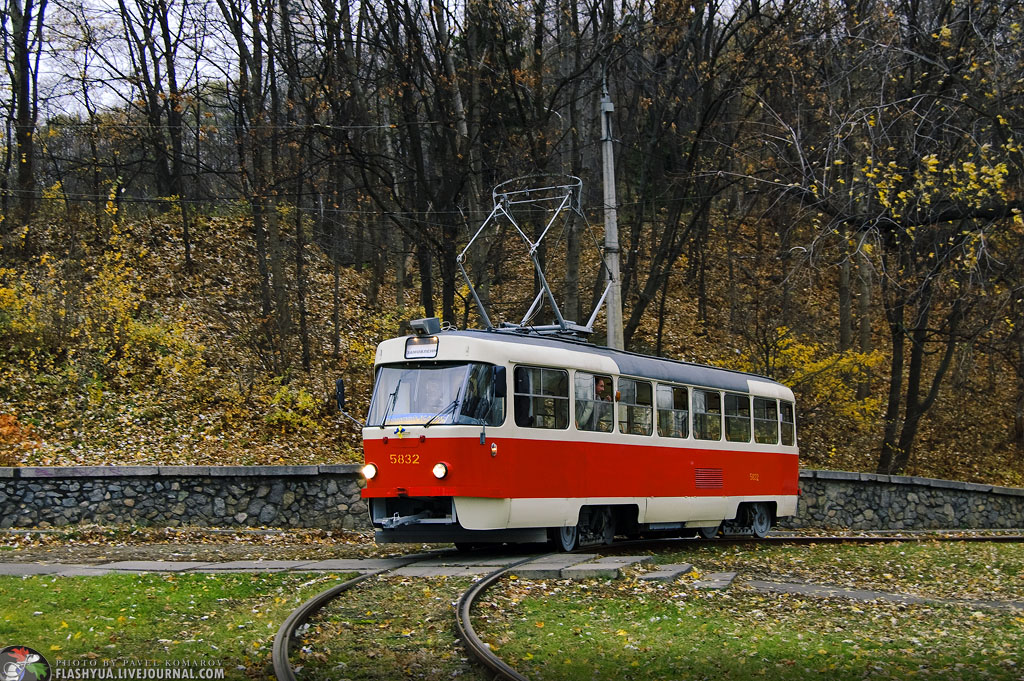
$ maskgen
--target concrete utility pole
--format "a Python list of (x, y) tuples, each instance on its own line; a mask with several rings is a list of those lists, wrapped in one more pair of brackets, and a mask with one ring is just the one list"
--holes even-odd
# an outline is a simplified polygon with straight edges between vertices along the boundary
[(605, 239), (605, 259), (611, 285), (606, 303), (607, 327), (607, 347), (624, 350), (620, 272), (619, 271), (620, 253), (618, 236), (615, 183), (614, 156), (611, 128), (611, 115), (615, 108), (608, 93), (607, 81), (604, 81), (600, 108), (602, 127), (603, 182)]

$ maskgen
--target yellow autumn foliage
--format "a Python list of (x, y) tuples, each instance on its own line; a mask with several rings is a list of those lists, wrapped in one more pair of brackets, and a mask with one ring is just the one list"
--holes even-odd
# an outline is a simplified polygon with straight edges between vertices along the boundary
[(902, 165), (893, 160), (883, 160), (868, 156), (858, 170), (855, 180), (868, 185), (878, 203), (891, 213), (892, 217), (898, 219), (920, 209), (943, 202), (953, 202), (978, 209), (992, 200), (1009, 201), (1007, 182), (1010, 171), (1005, 159), (1016, 146), (1012, 140), (996, 150), (986, 144), (968, 159), (951, 159), (943, 161), (934, 153), (923, 156), (913, 168)]
[(881, 398), (876, 395), (861, 399), (857, 398), (857, 384), (870, 379), (871, 374), (883, 364), (885, 357), (881, 351), (862, 353), (851, 350), (840, 352), (823, 343), (796, 335), (785, 327), (779, 327), (771, 341), (769, 351), (771, 366), (767, 368), (764, 361), (750, 352), (739, 354), (729, 362), (731, 368), (754, 373), (769, 373), (781, 382), (792, 388), (799, 398), (798, 402), (802, 411), (827, 408), (830, 413), (844, 417), (853, 423), (866, 428), (873, 426), (881, 408)]
[(3, 358), (33, 373), (51, 371), (64, 366), (69, 377), (79, 380), (94, 402), (98, 400), (104, 386), (109, 383), (125, 386), (147, 384), (159, 388), (171, 383), (194, 385), (201, 380), (207, 368), (202, 357), (203, 346), (195, 340), (183, 322), (171, 322), (147, 313), (137, 271), (130, 258), (118, 247), (106, 251), (92, 268), (84, 263), (60, 262), (45, 254), (27, 268), (0, 270), (0, 340), (4, 341)]

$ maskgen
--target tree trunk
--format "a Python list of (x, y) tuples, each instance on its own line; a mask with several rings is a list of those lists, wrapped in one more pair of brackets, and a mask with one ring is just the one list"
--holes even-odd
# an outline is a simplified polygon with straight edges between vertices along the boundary
[[(256, 136), (257, 143), (267, 145), (270, 153), (263, 156), (266, 165), (260, 169), (262, 176), (259, 184), (263, 189), (267, 208), (265, 218), (268, 253), (274, 308), (273, 319), (277, 334), (275, 345), (278, 358), (277, 372), (282, 375), (289, 365), (287, 347), (292, 328), (292, 321), (288, 299), (284, 246), (281, 229), (278, 201), (277, 179), (281, 174), (281, 156), (280, 131), (283, 123), (281, 93), (277, 81), (279, 60), (282, 56), (277, 45), (273, 42), (274, 14), (273, 4), (268, 2), (264, 7), (265, 29), (258, 38), (254, 36), (254, 43), (265, 42), (267, 85), (270, 102), (269, 112), (264, 109), (260, 122), (265, 126)], [(259, 19), (254, 17), (254, 25), (258, 24)]]
[[(885, 437), (879, 462), (879, 474), (898, 474), (904, 471), (910, 460), (921, 420), (936, 400), (943, 380), (951, 364), (958, 342), (958, 333), (962, 304), (960, 299), (955, 300), (945, 320), (946, 339), (943, 354), (932, 376), (928, 392), (922, 397), (924, 379), (924, 361), (927, 355), (928, 338), (935, 333), (929, 326), (933, 304), (934, 291), (931, 282), (925, 282), (919, 292), (915, 293), (917, 300), (913, 323), (909, 328), (903, 325), (904, 303), (901, 299), (897, 307), (898, 313), (890, 316), (890, 327), (894, 340), (890, 394), (885, 420)], [(906, 333), (911, 339), (910, 356), (903, 399), (904, 413), (901, 426), (897, 426), (899, 394), (895, 395), (896, 405), (893, 409), (894, 393), (902, 384), (903, 337)]]
[(420, 301), (423, 308), (425, 317), (436, 317), (433, 296), (432, 259), (430, 246), (423, 239), (417, 245), (417, 256), (421, 282)]
[(658, 323), (656, 339), (655, 355), (659, 356), (663, 356), (663, 335), (665, 320), (665, 313), (667, 293), (671, 276), (664, 279), (661, 291), (658, 315)]
[[(10, 201), (10, 179), (13, 175), (14, 151), (14, 145), (7, 143), (4, 147), (4, 162), (2, 176), (0, 180), (0, 201), (3, 219), (0, 223), (0, 237), (4, 235), (5, 230), (3, 226), (13, 224)], [(11, 140), (14, 135), (14, 122), (12, 114), (8, 114), (4, 121), (5, 126), (4, 139)]]
[[(871, 305), (872, 285), (872, 276), (870, 260), (864, 252), (859, 251), (858, 278), (860, 288), (858, 299), (859, 335), (859, 352), (866, 355), (872, 351)], [(870, 394), (870, 376), (858, 383), (856, 395), (858, 400), (865, 400)]]
[(166, 0), (157, 0), (156, 4), (157, 14), (163, 46), (168, 101), (166, 103), (168, 135), (170, 140), (171, 170), (170, 184), (172, 193), (177, 196), (181, 215), (184, 267), (189, 274), (193, 268), (190, 222), (192, 217), (185, 174), (184, 149), (184, 119), (183, 114), (185, 103), (177, 81), (177, 65), (175, 61), (176, 53)]
[[(341, 306), (340, 285), (340, 267), (339, 263), (340, 253), (340, 227), (336, 221), (331, 220), (329, 250), (332, 267), (332, 358), (336, 360), (340, 357), (340, 310)], [(327, 229), (322, 206), (323, 199), (321, 196), (321, 212), (320, 219), (321, 231)]]
[(884, 419), (884, 427), (883, 440), (877, 468), (878, 474), (890, 474), (894, 472), (894, 463), (898, 455), (897, 435), (899, 430), (899, 415), (902, 405), (904, 353), (904, 301), (899, 299), (891, 304), (886, 300), (886, 314), (890, 335), (890, 376), (887, 403)]
[(456, 280), (458, 271), (456, 263), (456, 246), (458, 235), (457, 223), (453, 221), (445, 222), (443, 229), (442, 257), (440, 265), (440, 272), (442, 280), (442, 318), (454, 325), (457, 320), (455, 305)]
[(1016, 346), (1017, 352), (1017, 392), (1015, 408), (1014, 429), (1014, 433), (1013, 437), (1015, 446), (1019, 452), (1024, 453), (1024, 334), (1018, 330)]
[(306, 303), (305, 248), (305, 232), (302, 218), (301, 201), (301, 194), (296, 197), (295, 244), (295, 270), (297, 303), (299, 318), (299, 331), (302, 367), (308, 373), (311, 369), (311, 359), (310, 342), (308, 328), (308, 315)]
[[(27, 227), (36, 210), (36, 192), (34, 135), (38, 111), (37, 103), (37, 83), (39, 56), (47, 0), (41, 0), (37, 9), (31, 0), (10, 0), (9, 5), (12, 33), (11, 38), (14, 44), (14, 60), (12, 72), (15, 104), (14, 115), (18, 170), (16, 188), (18, 210), (16, 214), (18, 223), (15, 227)], [(37, 46), (36, 58), (33, 65), (31, 52), (33, 45)], [(24, 247), (28, 249), (28, 232)]]
[(840, 236), (840, 254), (841, 260), (839, 270), (838, 283), (839, 351), (844, 352), (852, 348), (852, 305), (851, 282), (851, 260), (852, 256), (849, 252), (848, 238), (844, 231)]
[(566, 245), (566, 270), (563, 295), (564, 307), (563, 314), (564, 318), (582, 324), (587, 320), (582, 318), (582, 312), (580, 308), (579, 283), (579, 267), (580, 251), (579, 226), (575, 213), (570, 213), (567, 220), (566, 228), (567, 232)]
[(395, 298), (396, 312), (400, 315), (405, 312), (405, 291), (407, 271), (406, 270), (406, 263), (408, 255), (408, 239), (403, 233), (399, 233), (394, 236), (396, 243), (394, 250), (395, 256), (394, 270), (395, 276)]
[(138, 97), (132, 105), (139, 108), (147, 123), (146, 142), (152, 155), (152, 171), (155, 176), (158, 195), (165, 197), (173, 194), (168, 155), (168, 146), (164, 132), (164, 103), (166, 96), (162, 89), (161, 62), (153, 35), (156, 30), (156, 7), (150, 3), (137, 0), (134, 4), (134, 13), (125, 0), (118, 0), (124, 36), (128, 49), (127, 55), (131, 68), (130, 79), (139, 90)]

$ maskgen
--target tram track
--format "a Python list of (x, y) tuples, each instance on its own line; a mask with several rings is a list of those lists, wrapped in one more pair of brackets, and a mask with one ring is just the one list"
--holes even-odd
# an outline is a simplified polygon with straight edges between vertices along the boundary
[[(497, 569), (474, 582), (459, 598), (455, 606), (455, 630), (472, 659), (493, 673), (493, 678), (509, 681), (527, 681), (527, 677), (523, 676), (493, 652), (488, 644), (479, 637), (472, 623), (472, 608), (482, 595), (521, 565), (536, 560), (546, 554), (534, 554)], [(289, 651), (299, 628), (334, 599), (362, 583), (373, 578), (430, 558), (451, 555), (446, 551), (410, 556), (400, 564), (366, 573), (335, 586), (309, 599), (289, 615), (276, 634), (272, 650), (273, 669), (277, 681), (298, 681), (289, 661)], [(772, 545), (855, 544), (907, 543), (928, 541), (959, 542), (1024, 543), (1024, 534), (997, 535), (918, 534), (917, 533), (885, 535), (793, 535), (771, 536), (761, 539), (750, 537), (728, 537), (695, 540), (702, 545), (768, 544)], [(571, 553), (583, 553), (598, 548), (606, 554), (676, 548), (682, 543), (695, 542), (692, 538), (659, 538), (630, 540), (599, 546), (585, 546)]]
[(332, 601), (360, 584), (373, 578), (429, 558), (435, 558), (449, 552), (432, 552), (428, 554), (416, 554), (394, 565), (365, 573), (334, 586), (310, 598), (293, 611), (285, 620), (276, 633), (272, 647), (272, 664), (276, 681), (298, 681), (290, 662), (289, 653), (298, 629)]

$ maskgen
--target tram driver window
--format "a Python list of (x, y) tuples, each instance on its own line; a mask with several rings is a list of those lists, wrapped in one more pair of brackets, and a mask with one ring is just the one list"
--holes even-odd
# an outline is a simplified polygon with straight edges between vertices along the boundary
[(652, 434), (653, 408), (652, 387), (650, 382), (619, 378), (619, 385), (620, 400), (618, 405), (619, 425), (619, 431), (623, 433), (643, 435), (648, 435)]
[(575, 389), (575, 423), (578, 430), (586, 431), (611, 432), (613, 423), (613, 406), (612, 377), (605, 375), (595, 375), (583, 372), (576, 372), (574, 377)]
[(725, 393), (725, 420), (726, 440), (733, 442), (749, 442), (751, 437), (751, 415), (750, 398), (746, 395)]
[(504, 387), (497, 384), (505, 380), (505, 369), (488, 364), (476, 363), (470, 365), (463, 398), (456, 422), (462, 424), (481, 424), (491, 426), (500, 426), (504, 422), (505, 408)]
[(687, 388), (665, 385), (657, 385), (658, 434), (663, 437), (684, 438), (688, 437), (688, 425), (689, 417)]
[(568, 371), (562, 370), (519, 366), (514, 369), (514, 417), (517, 425), (523, 427), (554, 429), (568, 429), (569, 414)]
[(722, 440), (722, 428), (721, 421), (722, 417), (721, 396), (717, 391), (693, 390), (694, 436), (699, 439), (710, 440)]

